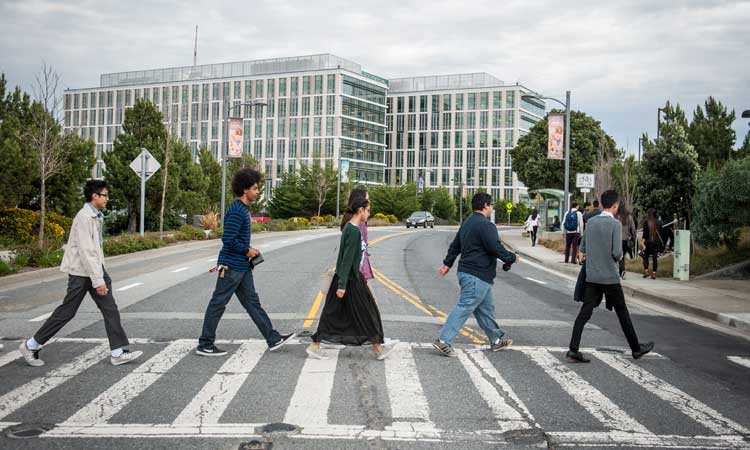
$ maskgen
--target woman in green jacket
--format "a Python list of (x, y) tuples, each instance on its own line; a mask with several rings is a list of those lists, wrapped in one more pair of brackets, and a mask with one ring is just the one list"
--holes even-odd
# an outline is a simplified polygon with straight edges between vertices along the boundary
[(370, 211), (369, 200), (361, 198), (351, 198), (341, 225), (341, 236), (335, 274), (330, 285), (316, 333), (312, 337), (312, 344), (306, 349), (309, 356), (318, 359), (328, 358), (320, 348), (320, 342), (348, 345), (357, 345), (372, 344), (378, 360), (384, 359), (395, 348), (395, 344), (383, 345), (384, 339), (382, 323), (378, 307), (372, 294), (362, 276), (360, 271), (366, 246), (359, 228), (360, 223), (368, 220)]

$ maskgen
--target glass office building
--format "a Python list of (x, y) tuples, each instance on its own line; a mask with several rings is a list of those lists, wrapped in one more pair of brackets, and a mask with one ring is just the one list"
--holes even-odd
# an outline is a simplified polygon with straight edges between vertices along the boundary
[(385, 182), (395, 185), (422, 180), (425, 187), (447, 187), (453, 195), (465, 184), (468, 198), (480, 189), (489, 193), (496, 199), (503, 198), (517, 200), (525, 195), (526, 189), (513, 172), (509, 152), (515, 145), (519, 137), (527, 133), (532, 126), (544, 116), (545, 106), (544, 101), (522, 98), (530, 90), (520, 85), (506, 85), (500, 80), (486, 73), (462, 74), (391, 79), (387, 104), (386, 167)]
[[(64, 130), (95, 141), (98, 161), (94, 176), (101, 177), (103, 168), (102, 153), (111, 150), (116, 136), (121, 132), (125, 111), (141, 98), (152, 101), (163, 114), (165, 123), (172, 134), (189, 143), (194, 155), (200, 147), (207, 147), (220, 160), (225, 140), (226, 119), (230, 116), (244, 118), (244, 150), (259, 161), (268, 179), (278, 181), (283, 173), (317, 161), (334, 167), (338, 166), (339, 158), (349, 160), (351, 175), (357, 181), (376, 184), (384, 183), (385, 113), (387, 80), (363, 71), (359, 64), (330, 54), (106, 74), (101, 76), (100, 88), (66, 90), (64, 96)], [(261, 97), (267, 106), (246, 106), (248, 102)]]
[[(481, 188), (494, 196), (517, 199), (526, 191), (512, 172), (509, 153), (519, 137), (544, 115), (544, 102), (521, 99), (529, 90), (519, 85), (508, 85), (485, 73), (417, 77), (388, 80), (363, 71), (360, 64), (329, 54), (115, 73), (101, 75), (99, 88), (67, 89), (64, 94), (64, 130), (95, 141), (98, 160), (93, 176), (100, 177), (103, 171), (102, 153), (111, 150), (116, 136), (121, 132), (125, 111), (141, 98), (151, 100), (164, 115), (164, 122), (172, 134), (189, 144), (195, 156), (200, 147), (208, 148), (220, 160), (225, 143), (225, 124), (229, 115), (244, 118), (244, 150), (258, 160), (267, 178), (277, 184), (282, 174), (317, 161), (337, 168), (340, 160), (348, 160), (351, 177), (357, 182), (368, 184), (399, 184), (422, 179), (427, 187), (446, 186), (454, 193), (465, 183), (470, 194)], [(245, 104), (261, 97), (267, 106), (250, 107)]]

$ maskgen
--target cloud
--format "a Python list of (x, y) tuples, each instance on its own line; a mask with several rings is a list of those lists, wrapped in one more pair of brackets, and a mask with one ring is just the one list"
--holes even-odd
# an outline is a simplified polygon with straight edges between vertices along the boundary
[[(571, 90), (573, 106), (595, 116), (620, 145), (636, 151), (638, 137), (645, 131), (654, 136), (656, 111), (667, 99), (680, 103), (690, 112), (712, 94), (739, 114), (750, 107), (750, 58), (746, 57), (750, 39), (746, 31), (750, 1), (691, 1), (655, 3), (643, 0), (604, 2), (587, 0), (566, 5), (548, 0), (534, 2), (478, 0), (470, 3), (458, 1), (339, 1), (205, 1), (183, 2), (162, 0), (154, 2), (6, 0), (0, 6), (0, 68), (12, 83), (28, 90), (42, 59), (58, 69), (66, 87), (96, 87), (101, 73), (191, 65), (194, 27), (199, 24), (198, 63), (214, 63), (330, 52), (360, 63), (365, 70), (386, 77), (394, 77), (486, 71), (510, 84), (517, 81), (546, 94), (563, 98), (565, 90)], [(734, 123), (740, 142), (747, 130), (747, 120)]]

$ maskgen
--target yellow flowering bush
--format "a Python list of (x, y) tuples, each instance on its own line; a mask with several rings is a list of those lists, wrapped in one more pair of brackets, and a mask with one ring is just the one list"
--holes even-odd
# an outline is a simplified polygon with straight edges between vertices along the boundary
[[(35, 240), (38, 234), (39, 212), (18, 208), (5, 208), (0, 210), (0, 240), (10, 243), (23, 244), (29, 243)], [(73, 220), (55, 213), (51, 213), (46, 216), (45, 227), (45, 239), (56, 241), (63, 241), (70, 229)]]
[(288, 219), (288, 222), (301, 224), (305, 226), (307, 226), (310, 224), (310, 220), (306, 218), (302, 217), (292, 217)]

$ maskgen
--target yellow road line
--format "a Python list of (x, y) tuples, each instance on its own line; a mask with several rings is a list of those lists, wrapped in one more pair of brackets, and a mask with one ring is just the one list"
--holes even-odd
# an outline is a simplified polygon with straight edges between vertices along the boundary
[(406, 234), (411, 233), (410, 231), (403, 231), (405, 232), (401, 232), (388, 235), (384, 236), (371, 240), (368, 244), (370, 246), (374, 245), (384, 240), (399, 236)]
[[(422, 311), (431, 316), (437, 315), (443, 324), (447, 318), (447, 314), (432, 305), (424, 303), (421, 299), (381, 273), (381, 272), (373, 268), (373, 273), (378, 281), (402, 298), (406, 300)], [(487, 342), (478, 335), (478, 331), (466, 326), (460, 330), (460, 334), (471, 339), (474, 343), (481, 344)], [(431, 309), (435, 313), (431, 313), (427, 308)]]
[(309, 328), (312, 324), (317, 315), (317, 313), (324, 296), (323, 295), (322, 291), (319, 291), (313, 304), (308, 314), (303, 326), (305, 328)]

